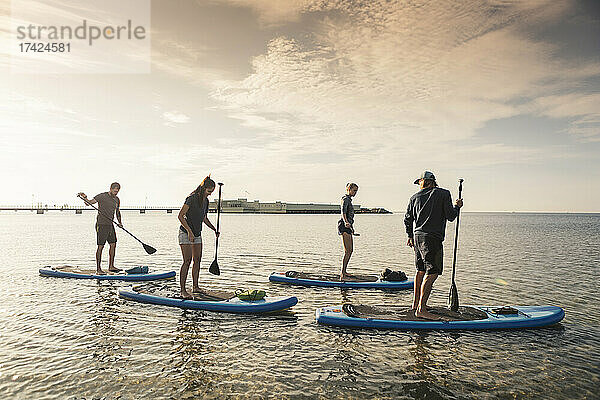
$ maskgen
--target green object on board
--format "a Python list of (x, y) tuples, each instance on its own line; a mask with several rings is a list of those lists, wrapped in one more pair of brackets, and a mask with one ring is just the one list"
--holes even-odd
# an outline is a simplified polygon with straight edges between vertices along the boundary
[(266, 295), (266, 292), (263, 290), (256, 290), (258, 289), (242, 291), (241, 289), (238, 289), (235, 294), (240, 300), (249, 301), (255, 301), (263, 299)]

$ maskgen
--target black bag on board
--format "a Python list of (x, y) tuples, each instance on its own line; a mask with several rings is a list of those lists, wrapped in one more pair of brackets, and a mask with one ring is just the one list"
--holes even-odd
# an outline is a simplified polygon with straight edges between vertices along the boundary
[(408, 278), (404, 272), (400, 271), (394, 271), (388, 268), (386, 268), (381, 274), (381, 280), (390, 281), (404, 281), (408, 279)]

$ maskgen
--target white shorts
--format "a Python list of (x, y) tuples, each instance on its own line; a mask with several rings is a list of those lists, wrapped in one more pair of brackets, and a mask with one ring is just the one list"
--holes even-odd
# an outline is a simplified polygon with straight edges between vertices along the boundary
[(194, 242), (190, 242), (187, 232), (183, 232), (180, 228), (179, 231), (178, 240), (180, 245), (187, 245), (202, 244), (202, 239), (201, 234), (197, 236), (194, 238)]

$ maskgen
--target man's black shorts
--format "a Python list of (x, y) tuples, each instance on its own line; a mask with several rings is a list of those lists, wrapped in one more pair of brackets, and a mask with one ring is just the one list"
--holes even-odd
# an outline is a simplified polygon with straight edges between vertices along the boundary
[(117, 241), (115, 229), (113, 224), (109, 225), (100, 225), (96, 224), (97, 240), (97, 245), (103, 245), (107, 242), (110, 244), (118, 242)]
[(414, 235), (415, 264), (418, 271), (424, 271), (428, 274), (437, 274), (441, 275), (443, 270), (443, 245), (440, 239), (434, 237), (421, 235)]

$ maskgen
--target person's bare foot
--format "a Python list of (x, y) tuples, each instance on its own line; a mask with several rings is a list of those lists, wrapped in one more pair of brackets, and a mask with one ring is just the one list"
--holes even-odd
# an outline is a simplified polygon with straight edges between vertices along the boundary
[(194, 289), (193, 287), (192, 293), (202, 293), (202, 291), (199, 287), (195, 287)]
[(418, 308), (415, 312), (415, 316), (418, 318), (435, 321), (441, 321), (443, 320), (440, 316), (433, 314), (428, 311), (424, 310), (418, 310)]
[[(415, 311), (416, 313), (416, 309), (417, 311), (418, 306), (414, 306), (414, 304), (409, 310)], [(432, 307), (428, 306), (426, 306), (426, 310), (428, 311), (432, 310)]]
[(97, 275), (106, 275), (106, 272), (101, 269), (97, 269), (96, 272)]
[(109, 267), (108, 271), (111, 272), (117, 273), (122, 271), (123, 270), (115, 267)]
[(193, 296), (186, 291), (184, 290), (183, 289), (180, 293), (181, 297), (185, 300), (192, 300), (193, 298)]
[(348, 273), (341, 273), (340, 275), (340, 279), (341, 281), (350, 280), (356, 280), (356, 276)]

